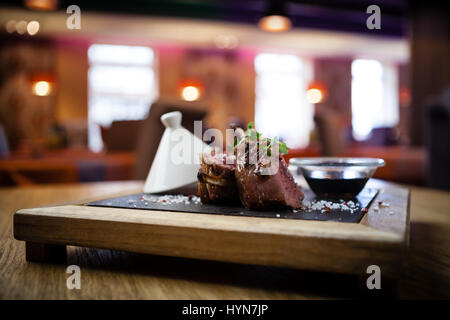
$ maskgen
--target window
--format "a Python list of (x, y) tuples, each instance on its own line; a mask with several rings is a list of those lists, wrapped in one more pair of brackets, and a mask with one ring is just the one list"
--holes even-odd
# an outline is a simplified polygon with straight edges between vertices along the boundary
[(255, 106), (255, 123), (259, 131), (268, 136), (276, 136), (280, 139), (286, 142), (289, 147), (306, 147), (309, 143), (309, 136), (313, 126), (313, 106), (305, 100), (306, 85), (309, 71), (308, 65), (297, 56), (285, 54), (271, 54), (263, 53), (257, 55), (255, 59), (256, 82), (255, 91), (256, 95)]
[(157, 96), (157, 87), (154, 69), (154, 51), (148, 47), (115, 45), (95, 44), (89, 47), (88, 56), (90, 66), (88, 76), (89, 89), (88, 132), (88, 143), (90, 149), (97, 152), (102, 150), (103, 146), (100, 130), (100, 126), (109, 127), (114, 120), (135, 120), (144, 119), (147, 115), (151, 104)]
[(353, 135), (356, 140), (362, 140), (367, 139), (373, 128), (386, 127), (393, 127), (397, 124), (399, 119), (398, 98), (398, 75), (395, 67), (387, 64), (383, 64), (375, 60), (358, 59), (353, 61), (351, 70), (352, 74), (352, 119)]

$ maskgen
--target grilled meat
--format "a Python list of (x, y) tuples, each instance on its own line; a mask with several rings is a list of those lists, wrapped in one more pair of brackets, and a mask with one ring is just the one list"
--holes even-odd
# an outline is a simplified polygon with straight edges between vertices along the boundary
[[(251, 209), (264, 210), (281, 208), (285, 207), (294, 208), (301, 208), (304, 195), (300, 188), (296, 183), (292, 175), (289, 171), (286, 163), (281, 155), (277, 154), (271, 157), (267, 155), (263, 156), (254, 163), (250, 159), (249, 153), (253, 152), (257, 152), (258, 145), (251, 146), (248, 142), (241, 142), (245, 143), (247, 147), (245, 151), (240, 152), (238, 147), (235, 175), (241, 201), (244, 206)], [(270, 161), (278, 160), (278, 166), (270, 167)]]
[(203, 153), (201, 160), (201, 167), (198, 173), (198, 188), (202, 203), (241, 203), (249, 209), (264, 210), (283, 208), (301, 208), (304, 195), (289, 171), (286, 163), (281, 155), (281, 149), (285, 154), (287, 150), (286, 145), (276, 139), (271, 140), (266, 138), (260, 139), (261, 135), (249, 126), (246, 132), (239, 128), (235, 130), (236, 139), (234, 156), (227, 156), (223, 154)]
[(234, 174), (235, 166), (235, 160), (234, 156), (227, 156), (224, 154), (216, 154), (204, 153), (201, 158), (201, 167), (197, 175), (198, 181), (198, 190), (202, 203), (239, 203), (239, 197)]

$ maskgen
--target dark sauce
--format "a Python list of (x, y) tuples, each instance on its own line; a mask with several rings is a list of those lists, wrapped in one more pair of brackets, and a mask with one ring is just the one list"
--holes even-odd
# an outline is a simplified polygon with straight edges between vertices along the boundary
[(325, 179), (309, 178), (305, 178), (313, 192), (320, 197), (352, 198), (359, 194), (364, 187), (369, 178), (347, 179)]

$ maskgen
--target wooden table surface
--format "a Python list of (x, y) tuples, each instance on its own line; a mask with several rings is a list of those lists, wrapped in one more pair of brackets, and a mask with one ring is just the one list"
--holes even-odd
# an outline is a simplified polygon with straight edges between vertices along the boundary
[[(25, 244), (13, 238), (13, 213), (18, 209), (77, 200), (142, 188), (142, 182), (107, 182), (103, 183), (56, 185), (45, 185), (17, 188), (0, 188), (0, 299), (268, 299), (349, 298), (376, 294), (364, 288), (367, 275), (355, 276), (310, 272), (305, 271), (174, 258), (106, 250), (68, 247), (67, 264), (31, 263), (25, 261)], [(398, 286), (397, 298), (450, 298), (450, 192), (411, 187), (411, 236), (408, 265)], [(81, 267), (81, 290), (68, 290), (66, 286), (66, 267), (72, 263)], [(382, 279), (382, 289), (377, 295), (389, 294)]]

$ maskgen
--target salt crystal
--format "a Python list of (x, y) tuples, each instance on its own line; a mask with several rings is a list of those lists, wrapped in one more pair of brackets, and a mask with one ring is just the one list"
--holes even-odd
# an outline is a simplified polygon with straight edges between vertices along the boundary
[(385, 202), (380, 201), (379, 204), (380, 207), (389, 207), (389, 204)]
[(349, 200), (351, 201), (346, 202), (345, 200), (341, 199), (340, 198), (339, 202), (328, 201), (324, 200), (313, 200), (310, 204), (310, 202), (305, 201), (304, 206), (306, 210), (306, 211), (310, 212), (314, 210), (315, 211), (319, 211), (323, 213), (325, 212), (329, 212), (332, 210), (349, 211), (352, 213), (358, 208), (360, 207), (359, 203), (354, 203), (356, 202)]
[[(160, 196), (153, 196), (147, 197), (144, 199), (150, 201), (153, 203), (159, 203), (163, 205), (172, 204), (183, 204), (188, 205), (192, 203), (197, 204), (201, 202), (199, 197), (191, 195), (190, 196), (178, 195), (164, 195)], [(146, 200), (147, 204), (149, 203)]]

